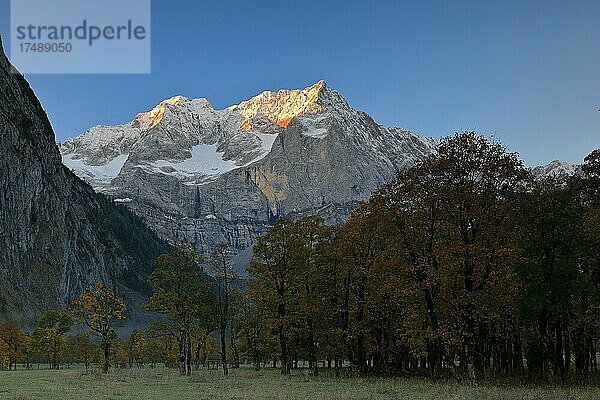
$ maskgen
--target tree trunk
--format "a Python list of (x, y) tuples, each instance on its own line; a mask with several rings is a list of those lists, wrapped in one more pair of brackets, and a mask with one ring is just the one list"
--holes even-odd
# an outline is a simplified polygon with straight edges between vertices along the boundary
[(220, 330), (220, 345), (221, 359), (224, 376), (227, 376), (229, 371), (228, 370), (227, 360), (226, 333), (226, 327), (225, 325), (221, 325)]
[(186, 345), (186, 375), (191, 375), (192, 369), (191, 370), (192, 356), (192, 351), (191, 336), (188, 331)]
[(104, 358), (103, 360), (102, 367), (102, 371), (103, 373), (107, 373), (109, 372), (110, 360), (110, 342), (108, 336), (104, 336), (106, 337), (103, 337), (103, 341), (102, 345)]
[(562, 329), (558, 321), (555, 325), (555, 340), (556, 340), (554, 352), (554, 356), (555, 374), (557, 375), (564, 376), (565, 368), (563, 356), (563, 340)]
[(237, 345), (237, 332), (234, 326), (233, 325), (230, 329), (231, 335), (230, 342), (230, 346), (232, 354), (233, 368), (239, 368), (240, 366), (240, 360), (239, 351)]
[(517, 327), (513, 334), (514, 345), (513, 343), (513, 370), (518, 373), (522, 373), (524, 371), (523, 354), (520, 332)]
[(313, 376), (318, 376), (318, 366), (316, 354), (315, 337), (313, 323), (313, 318), (309, 315), (307, 318), (308, 336), (309, 368), (311, 369)]
[(287, 336), (284, 329), (283, 325), (280, 325), (279, 330), (279, 338), (281, 354), (281, 374), (285, 376), (290, 374), (288, 355), (287, 344)]

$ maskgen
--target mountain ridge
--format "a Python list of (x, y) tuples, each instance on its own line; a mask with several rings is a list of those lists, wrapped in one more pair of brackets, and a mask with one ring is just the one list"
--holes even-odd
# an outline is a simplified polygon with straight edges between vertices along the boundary
[(205, 254), (216, 242), (225, 241), (240, 252), (247, 250), (275, 219), (283, 216), (321, 213), (331, 223), (342, 223), (354, 207), (401, 170), (428, 156), (435, 149), (436, 141), (400, 128), (379, 126), (367, 113), (353, 109), (340, 93), (331, 88), (322, 80), (304, 89), (265, 91), (245, 101), (216, 111), (205, 98), (193, 99), (177, 96), (162, 102), (151, 111), (137, 114), (135, 119), (122, 125), (93, 127), (77, 137), (67, 140), (61, 147), (63, 162), (100, 192), (120, 201), (128, 199), (126, 204), (162, 236), (171, 240), (185, 240), (195, 244), (198, 251)]
[[(235, 162), (234, 168), (244, 167), (256, 161), (269, 152), (276, 137), (295, 117), (308, 125), (302, 134), (319, 139), (325, 133), (323, 128), (315, 127), (315, 122), (322, 122), (317, 116), (327, 117), (329, 113), (337, 116), (343, 112), (342, 121), (352, 113), (360, 113), (370, 119), (367, 113), (353, 110), (339, 93), (328, 86), (325, 81), (321, 80), (304, 89), (265, 91), (249, 99), (222, 109), (214, 109), (207, 98), (191, 99), (181, 95), (177, 95), (162, 101), (149, 111), (138, 113), (132, 121), (116, 125), (99, 125), (92, 127), (79, 136), (65, 140), (61, 145), (61, 151), (66, 164), (88, 182), (101, 183), (118, 175), (113, 167), (121, 168), (125, 160), (116, 160), (116, 166), (108, 165), (119, 155), (128, 155), (132, 142), (142, 138), (142, 133), (160, 127), (161, 123), (169, 125), (169, 118), (179, 123), (185, 122), (178, 109), (185, 108), (184, 113), (199, 114), (206, 110), (210, 114), (230, 114), (224, 117), (231, 126), (226, 128), (239, 134), (234, 138), (249, 147), (246, 154), (222, 154), (226, 160)], [(97, 181), (93, 177), (95, 171), (91, 168), (86, 172), (85, 167), (76, 165), (76, 160), (81, 160), (90, 167), (108, 166), (108, 170), (104, 177), (101, 172)], [(410, 132), (401, 128), (379, 126), (392, 134)], [(182, 161), (191, 158), (189, 151), (174, 157), (174, 161)], [(86, 142), (87, 137), (94, 139), (105, 137), (109, 142)], [(436, 142), (432, 139), (422, 138), (427, 141), (430, 148)], [(109, 141), (114, 138), (121, 141), (117, 146)], [(167, 127), (163, 130), (168, 134), (173, 131), (173, 127)], [(244, 135), (245, 131), (251, 134)]]

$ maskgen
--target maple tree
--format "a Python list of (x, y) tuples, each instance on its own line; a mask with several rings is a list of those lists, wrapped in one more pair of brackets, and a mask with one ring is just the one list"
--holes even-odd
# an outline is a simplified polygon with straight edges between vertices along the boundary
[(69, 309), (70, 313), (74, 320), (84, 325), (93, 333), (100, 337), (103, 354), (102, 367), (102, 372), (106, 373), (109, 371), (111, 355), (110, 353), (115, 324), (120, 320), (125, 319), (127, 308), (122, 298), (118, 296), (115, 292), (102, 283), (96, 283), (93, 288), (85, 291), (72, 303)]
[(248, 268), (251, 279), (249, 286), (249, 295), (266, 310), (265, 314), (268, 327), (275, 333), (278, 341), (282, 375), (288, 375), (290, 371), (290, 335), (297, 313), (298, 307), (296, 293), (299, 283), (299, 278), (297, 266), (293, 259), (294, 238), (292, 234), (293, 222), (287, 219), (280, 219), (268, 233), (260, 237), (254, 247), (254, 256)]
[(70, 330), (73, 322), (71, 317), (66, 313), (55, 311), (46, 311), (40, 318), (32, 335), (32, 346), (35, 352), (39, 355), (47, 357), (50, 369), (60, 369), (61, 358), (67, 350), (67, 341), (65, 336)]
[(72, 348), (75, 354), (76, 360), (83, 363), (86, 370), (88, 369), (94, 354), (95, 347), (90, 339), (90, 333), (86, 333), (84, 334), (78, 334), (72, 337)]
[[(0, 355), (7, 361), (9, 370), (16, 369), (17, 367), (17, 363), (23, 356), (30, 344), (30, 339), (26, 333), (20, 328), (16, 322), (12, 321), (7, 321), (0, 324)], [(5, 362), (1, 358), (0, 362)]]
[(156, 261), (157, 267), (148, 277), (149, 282), (156, 288), (144, 307), (149, 311), (160, 313), (167, 317), (168, 322), (161, 322), (154, 324), (151, 328), (151, 336), (156, 337), (171, 337), (176, 339), (178, 347), (178, 358), (181, 375), (190, 375), (192, 363), (192, 348), (193, 330), (203, 322), (208, 321), (206, 317), (214, 311), (214, 296), (207, 281), (201, 265), (204, 261), (194, 250), (190, 244), (178, 243), (171, 252), (159, 256)]
[(217, 321), (219, 330), (221, 363), (224, 375), (228, 375), (228, 367), (226, 337), (226, 332), (231, 323), (231, 306), (232, 285), (238, 277), (232, 266), (229, 245), (225, 243), (219, 243), (213, 249), (210, 256), (208, 264), (211, 275), (216, 281), (216, 290), (217, 292), (215, 308)]

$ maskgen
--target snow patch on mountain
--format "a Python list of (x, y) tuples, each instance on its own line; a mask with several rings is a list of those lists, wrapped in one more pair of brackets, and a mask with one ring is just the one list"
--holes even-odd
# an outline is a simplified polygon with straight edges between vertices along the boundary
[[(261, 158), (262, 158), (271, 151), (273, 144), (276, 139), (278, 135), (279, 134), (265, 134), (257, 132), (253, 132), (255, 136), (259, 138), (261, 140), (262, 146), (261, 146), (264, 153), (262, 157)], [(260, 158), (257, 158), (257, 160), (260, 159)]]
[(121, 171), (128, 158), (128, 155), (119, 155), (105, 164), (103, 165), (90, 165), (85, 163), (83, 159), (76, 159), (73, 154), (67, 154), (62, 156), (62, 162), (75, 172), (77, 176), (89, 182), (93, 182), (99, 184), (109, 184)]
[(208, 176), (221, 174), (232, 170), (238, 167), (234, 161), (223, 159), (224, 152), (219, 152), (216, 145), (199, 144), (191, 148), (191, 157), (181, 162), (172, 162), (165, 160), (159, 160), (141, 167), (149, 172), (186, 177), (193, 177), (197, 175), (203, 175)]
[(303, 127), (307, 130), (301, 132), (302, 137), (303, 136), (321, 139), (325, 138), (327, 135), (328, 129), (322, 126), (327, 125), (327, 114), (321, 114), (316, 116), (310, 117), (300, 117), (298, 118)]

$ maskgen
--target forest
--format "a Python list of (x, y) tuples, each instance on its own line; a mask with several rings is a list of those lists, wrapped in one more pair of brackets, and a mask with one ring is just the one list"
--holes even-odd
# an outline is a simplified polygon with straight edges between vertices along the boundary
[(325, 370), (337, 376), (427, 376), (468, 382), (502, 376), (587, 380), (597, 372), (600, 303), (600, 150), (593, 151), (574, 175), (536, 178), (518, 157), (500, 143), (473, 132), (461, 132), (442, 140), (435, 155), (398, 174), (356, 209), (343, 226), (330, 226), (319, 216), (279, 220), (256, 242), (246, 276), (233, 271), (231, 250), (223, 243), (206, 256), (198, 255), (190, 245), (178, 243), (156, 260), (156, 268), (147, 276), (152, 290), (143, 310), (158, 315), (155, 323), (124, 338), (115, 333), (130, 312), (121, 298), (101, 282), (80, 295), (67, 309), (44, 312), (33, 332), (26, 332), (12, 320), (0, 324), (0, 363), (3, 369), (34, 368), (41, 363), (55, 370), (76, 363), (108, 372), (110, 368), (165, 365), (179, 370), (181, 375), (190, 375), (197, 368), (219, 367), (226, 376), (231, 369), (250, 364), (256, 369), (278, 367), (284, 376), (301, 367), (314, 376)]

